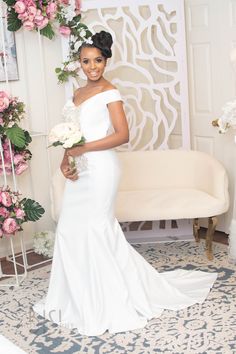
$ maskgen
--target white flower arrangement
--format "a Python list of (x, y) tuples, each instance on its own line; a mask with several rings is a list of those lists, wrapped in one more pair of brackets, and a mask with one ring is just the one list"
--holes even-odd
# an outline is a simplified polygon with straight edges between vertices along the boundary
[(222, 109), (223, 113), (220, 118), (213, 121), (212, 124), (214, 126), (218, 127), (219, 133), (225, 133), (231, 128), (236, 129), (236, 100), (232, 101), (230, 101), (225, 104)]
[(62, 123), (58, 124), (52, 128), (50, 132), (48, 137), (50, 145), (51, 146), (55, 146), (62, 145), (64, 149), (65, 148), (70, 148), (84, 143), (84, 137), (83, 137), (78, 124), (76, 124), (73, 122), (64, 122), (66, 123)]
[(53, 254), (55, 238), (55, 236), (54, 232), (50, 231), (43, 231), (45, 232), (40, 232), (34, 233), (33, 238), (33, 244), (34, 252), (40, 255), (42, 255), (49, 258), (52, 258)]

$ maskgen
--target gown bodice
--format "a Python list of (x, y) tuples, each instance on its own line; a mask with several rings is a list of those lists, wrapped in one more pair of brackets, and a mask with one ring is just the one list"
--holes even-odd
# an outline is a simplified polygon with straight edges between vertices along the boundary
[(111, 89), (96, 94), (83, 102), (79, 106), (75, 105), (72, 98), (67, 101), (63, 109), (63, 114), (65, 121), (71, 121), (79, 124), (81, 131), (87, 142), (100, 139), (105, 137), (111, 128), (111, 123), (109, 115), (109, 111), (107, 105), (108, 103), (116, 101), (122, 101), (121, 95), (117, 89)]

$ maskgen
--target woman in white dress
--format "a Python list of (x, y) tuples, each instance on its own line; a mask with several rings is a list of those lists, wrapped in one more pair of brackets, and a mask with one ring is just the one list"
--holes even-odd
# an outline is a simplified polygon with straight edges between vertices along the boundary
[[(57, 228), (53, 261), (48, 292), (45, 298), (33, 307), (36, 312), (54, 322), (72, 328), (76, 328), (79, 333), (86, 335), (101, 335), (107, 330), (112, 333), (136, 329), (144, 327), (149, 319), (160, 316), (164, 309), (178, 310), (204, 301), (216, 278), (217, 274), (198, 271), (175, 270), (171, 272), (159, 273), (137, 253), (126, 240), (114, 214), (114, 204), (120, 172), (116, 154), (112, 149), (128, 141), (129, 133), (120, 92), (102, 76), (108, 59), (111, 55), (112, 38), (109, 33), (102, 31), (92, 36), (92, 44), (84, 43), (80, 49), (80, 58), (81, 66), (87, 78), (86, 86), (75, 91), (73, 99), (67, 102), (66, 106), (77, 118), (86, 141), (84, 145), (66, 150), (61, 166), (61, 170), (67, 180), (65, 188), (62, 208)], [(80, 155), (86, 160), (86, 166), (76, 171), (71, 168), (68, 159), (69, 155), (75, 157), (80, 166)], [(112, 125), (114, 131), (108, 134)]]

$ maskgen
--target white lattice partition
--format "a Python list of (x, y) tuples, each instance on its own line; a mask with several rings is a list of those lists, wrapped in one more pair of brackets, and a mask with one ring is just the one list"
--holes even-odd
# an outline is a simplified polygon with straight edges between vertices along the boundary
[[(114, 1), (102, 0), (98, 2), (93, 0), (83, 0), (84, 21), (92, 32), (106, 30), (111, 33), (114, 41), (113, 48), (113, 55), (107, 66), (105, 77), (118, 87), (125, 101), (125, 109), (129, 124), (130, 132), (130, 144), (123, 145), (119, 150), (140, 150), (178, 148), (190, 148), (189, 118), (187, 80), (187, 68), (185, 30), (184, 0), (168, 0), (162, 1), (158, 0)], [(165, 235), (174, 236), (180, 232), (166, 224), (165, 230), (160, 232), (161, 236)], [(71, 96), (75, 83), (67, 84), (67, 94)], [(82, 73), (78, 84), (83, 84), (84, 77)], [(187, 234), (191, 233), (188, 222)], [(153, 224), (153, 228), (157, 233), (157, 228)], [(125, 228), (129, 230), (129, 225)], [(143, 228), (140, 223), (139, 228)]]

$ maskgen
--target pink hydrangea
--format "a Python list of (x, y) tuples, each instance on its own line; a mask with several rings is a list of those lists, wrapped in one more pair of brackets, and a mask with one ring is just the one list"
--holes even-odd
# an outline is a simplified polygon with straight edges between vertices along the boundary
[(10, 98), (9, 97), (6, 93), (7, 92), (1, 91), (0, 92), (0, 112), (2, 112), (9, 107), (10, 102)]
[(2, 228), (3, 232), (7, 234), (13, 234), (17, 231), (18, 227), (18, 225), (15, 220), (14, 218), (8, 217), (10, 218), (6, 218), (3, 223)]

